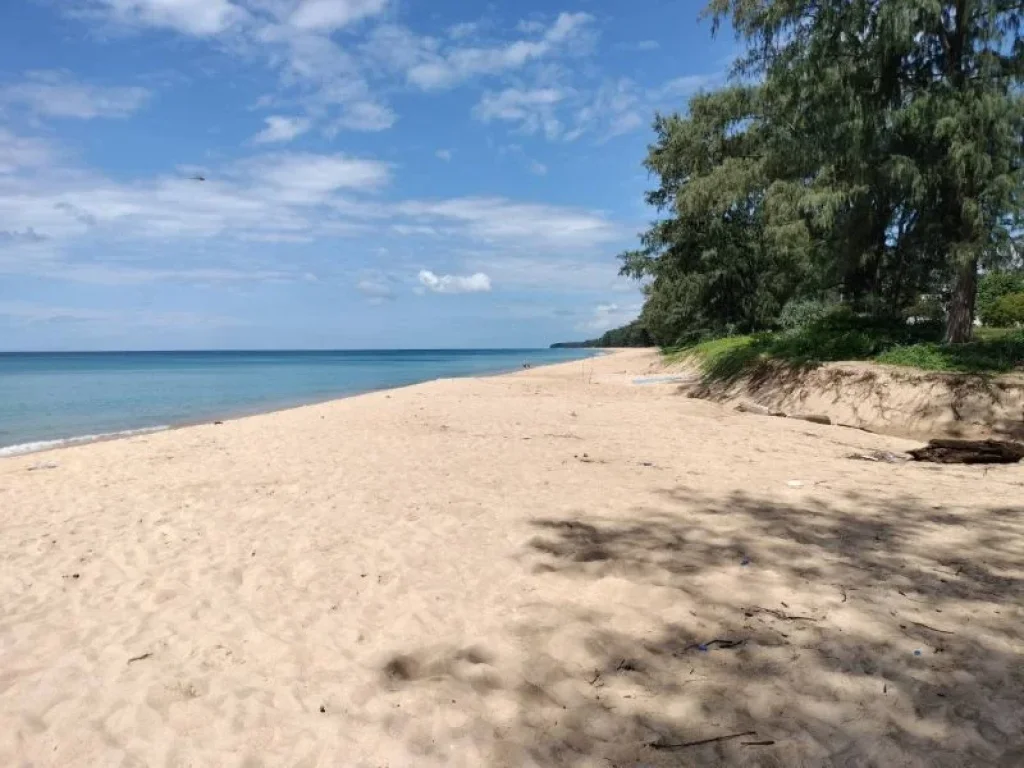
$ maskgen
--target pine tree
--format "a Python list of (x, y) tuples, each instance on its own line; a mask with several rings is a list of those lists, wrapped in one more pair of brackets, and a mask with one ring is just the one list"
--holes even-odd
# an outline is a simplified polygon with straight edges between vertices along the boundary
[(832, 250), (820, 270), (842, 276), (844, 298), (855, 301), (866, 294), (878, 299), (888, 293), (896, 306), (907, 292), (906, 279), (938, 281), (949, 294), (946, 341), (963, 342), (971, 337), (979, 264), (1001, 249), (1021, 221), (1023, 110), (1020, 88), (1024, 65), (1024, 43), (1020, 38), (1024, 5), (1014, 0), (713, 0), (707, 12), (719, 23), (727, 19), (750, 46), (740, 72), (764, 80), (764, 120), (777, 150), (784, 135), (805, 149), (803, 164), (777, 164), (782, 171), (771, 187), (777, 202), (768, 206), (793, 222), (804, 219), (814, 240)]

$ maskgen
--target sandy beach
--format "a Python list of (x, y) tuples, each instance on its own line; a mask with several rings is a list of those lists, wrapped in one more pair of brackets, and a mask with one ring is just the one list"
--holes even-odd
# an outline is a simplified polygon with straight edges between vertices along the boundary
[(681, 395), (673, 382), (636, 384), (658, 364), (654, 352), (632, 351), (499, 377), (440, 381), (287, 411), (0, 461), (0, 766), (732, 766), (1024, 766), (1024, 469), (876, 463), (849, 458), (871, 450), (900, 451), (921, 444), (851, 429), (752, 415)]

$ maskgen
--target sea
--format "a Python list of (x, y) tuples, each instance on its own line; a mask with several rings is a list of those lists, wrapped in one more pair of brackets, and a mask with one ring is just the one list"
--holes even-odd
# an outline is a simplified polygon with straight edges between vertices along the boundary
[(535, 366), (584, 359), (593, 355), (593, 350), (566, 349), (544, 350), (474, 350), (118, 352), (60, 353), (0, 353), (0, 458), (61, 446), (160, 430), (177, 426), (248, 415), (442, 378), (490, 375)]

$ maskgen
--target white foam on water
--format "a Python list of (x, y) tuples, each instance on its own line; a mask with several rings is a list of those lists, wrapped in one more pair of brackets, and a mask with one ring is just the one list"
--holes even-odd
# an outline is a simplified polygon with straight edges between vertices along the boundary
[(62, 439), (30, 442), (0, 448), (0, 458), (17, 456), (57, 448), (90, 443), (104, 440), (149, 434), (166, 430), (170, 428), (167, 424), (158, 426), (132, 430), (124, 430), (115, 432), (80, 436)]

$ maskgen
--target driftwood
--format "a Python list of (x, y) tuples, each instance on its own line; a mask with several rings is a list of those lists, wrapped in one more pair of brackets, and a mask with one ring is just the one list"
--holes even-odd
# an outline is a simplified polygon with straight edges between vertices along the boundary
[(831, 425), (832, 421), (829, 416), (820, 414), (793, 414), (789, 418), (825, 425)]
[(907, 452), (916, 460), (950, 464), (982, 464), (1015, 463), (1024, 459), (1024, 445), (1012, 442), (993, 440), (977, 441), (946, 439), (930, 440), (928, 446)]

